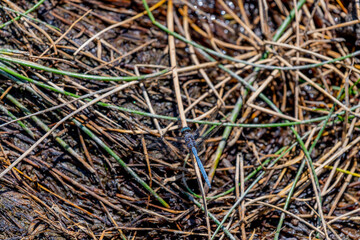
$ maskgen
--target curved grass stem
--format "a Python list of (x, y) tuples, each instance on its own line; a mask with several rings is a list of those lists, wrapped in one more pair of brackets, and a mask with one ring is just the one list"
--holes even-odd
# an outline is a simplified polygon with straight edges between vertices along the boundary
[(160, 76), (170, 71), (166, 69), (152, 74), (136, 76), (116, 77), (105, 77), (96, 75), (92, 75), (70, 72), (48, 67), (28, 61), (9, 57), (0, 55), (0, 60), (13, 63), (16, 63), (20, 65), (48, 72), (55, 73), (53, 74), (65, 75), (71, 77), (83, 79), (95, 80), (102, 81), (130, 81), (143, 80)]
[[(216, 126), (220, 125), (226, 127), (236, 127), (257, 128), (282, 127), (308, 124), (321, 122), (325, 120), (328, 116), (319, 117), (295, 122), (272, 123), (266, 124), (238, 124), (230, 122), (224, 123), (199, 120), (190, 119), (186, 119), (187, 122), (192, 123), (204, 124)], [(24, 80), (35, 85), (49, 90), (58, 93), (68, 96), (76, 98), (80, 98), (81, 96), (70, 92), (53, 87), (49, 85), (30, 78), (22, 75), (9, 68), (4, 66), (0, 64), (0, 70), (1, 70), (14, 76), (19, 79)], [(107, 108), (121, 111), (142, 116), (173, 121), (178, 121), (178, 117), (174, 117), (150, 113), (122, 107), (106, 103), (100, 101), (96, 105)], [(360, 104), (350, 108), (353, 111), (360, 107)], [(341, 116), (345, 114), (345, 111), (341, 111), (335, 116)], [(84, 99), (87, 101), (91, 101), (91, 99)], [(336, 122), (341, 120), (337, 118)]]
[(15, 21), (19, 20), (23, 15), (26, 15), (38, 8), (45, 0), (40, 0), (39, 2), (22, 14), (14, 18), (7, 22), (0, 25), (0, 29), (1, 29), (6, 26), (14, 22)]

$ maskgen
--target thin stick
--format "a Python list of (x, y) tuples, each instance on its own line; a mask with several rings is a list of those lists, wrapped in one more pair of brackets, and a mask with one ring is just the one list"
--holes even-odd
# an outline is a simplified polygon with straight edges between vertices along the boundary
[[(57, 54), (56, 45), (57, 44), (68, 34), (75, 25), (91, 12), (93, 10), (88, 10), (88, 11), (75, 21), (66, 31), (66, 32), (57, 39), (52, 46), (54, 47), (55, 54)], [(51, 48), (51, 47), (47, 48), (39, 57), (41, 57), (45, 55)]]
[[(179, 113), (180, 121), (181, 119), (182, 128), (188, 127), (187, 126), (187, 124), (183, 105), (181, 95), (180, 87), (177, 69), (176, 51), (175, 44), (175, 40), (174, 36), (170, 35), (168, 37), (170, 60), (171, 66), (173, 70), (172, 72), (173, 84)], [(174, 30), (173, 15), (173, 4), (172, 0), (169, 0), (168, 3), (167, 20), (168, 28), (172, 31)]]

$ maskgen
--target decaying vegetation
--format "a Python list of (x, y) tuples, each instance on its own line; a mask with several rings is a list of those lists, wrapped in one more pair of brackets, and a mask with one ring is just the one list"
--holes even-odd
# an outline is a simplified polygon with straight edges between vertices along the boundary
[[(360, 239), (359, 219), (359, 91), (357, 86), (360, 79), (358, 60), (360, 4), (355, 1), (292, 0), (278, 1), (219, 0), (215, 1), (177, 0), (146, 1), (114, 0), (11, 1), (2, 0), (0, 7), (0, 239), (312, 239)], [(199, 152), (212, 185), (210, 189), (205, 185), (192, 159), (181, 146), (181, 129), (188, 126), (193, 130), (216, 127)]]

